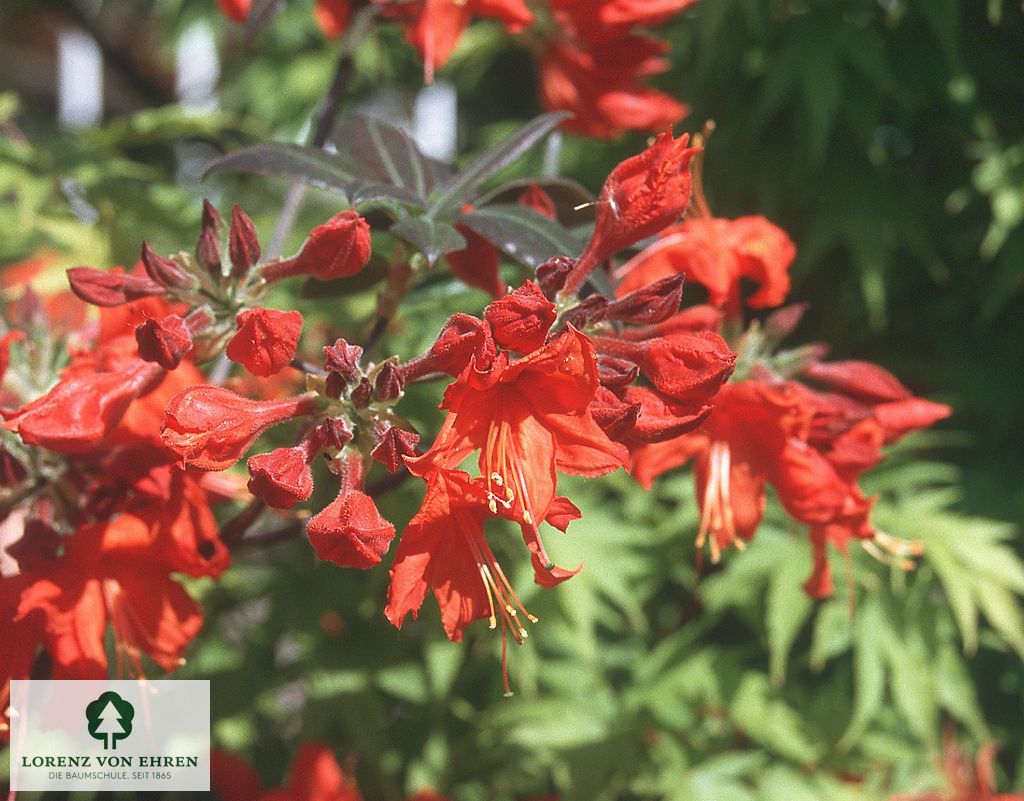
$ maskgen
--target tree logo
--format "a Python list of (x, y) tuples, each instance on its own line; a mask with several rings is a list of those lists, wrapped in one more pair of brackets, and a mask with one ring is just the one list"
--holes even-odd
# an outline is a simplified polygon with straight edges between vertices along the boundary
[(109, 691), (103, 693), (86, 707), (86, 716), (88, 723), (88, 732), (94, 738), (104, 741), (104, 749), (116, 749), (116, 742), (126, 738), (132, 733), (132, 721), (134, 717), (134, 707), (115, 692)]

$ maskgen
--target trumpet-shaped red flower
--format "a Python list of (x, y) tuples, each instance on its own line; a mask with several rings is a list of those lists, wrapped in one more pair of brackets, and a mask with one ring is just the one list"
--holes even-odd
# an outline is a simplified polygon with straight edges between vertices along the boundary
[(133, 675), (142, 675), (141, 653), (147, 653), (162, 669), (170, 671), (179, 666), (184, 649), (202, 625), (201, 609), (170, 576), (168, 567), (153, 559), (154, 538), (149, 526), (136, 515), (123, 514), (112, 522), (89, 524), (79, 529), (68, 541), (65, 553), (38, 576), (27, 574), (28, 585), (21, 595), (18, 614), (20, 620), (39, 612), (45, 619), (45, 645), (60, 674), (69, 678), (105, 678), (108, 672), (104, 640), (108, 624), (112, 626), (120, 671)]
[(475, 359), (446, 391), (442, 407), (450, 411), (431, 449), (424, 456), (408, 460), (411, 471), (423, 477), (436, 468), (455, 469), (471, 452), (480, 451), (479, 468), (487, 486), (487, 504), (493, 514), (502, 506), (512, 518), (531, 526), (542, 520), (555, 496), (556, 470), (593, 477), (626, 465), (627, 455), (624, 447), (610, 440), (593, 419), (589, 407), (598, 387), (595, 348), (589, 339), (570, 326), (570, 330), (513, 363), (501, 354), (487, 372), (478, 372)]
[(565, 128), (580, 134), (607, 139), (618, 137), (628, 130), (650, 131), (667, 129), (686, 116), (689, 108), (669, 95), (641, 84), (643, 78), (666, 71), (668, 64), (662, 56), (667, 50), (667, 44), (648, 37), (626, 34), (620, 38), (599, 42), (582, 42), (570, 39), (554, 39), (549, 43), (538, 64), (541, 102), (545, 109), (570, 111), (573, 116), (563, 124)]
[(310, 394), (272, 401), (252, 400), (224, 388), (207, 385), (197, 385), (185, 389), (173, 397), (167, 406), (161, 428), (161, 439), (169, 449), (180, 456), (183, 465), (193, 465), (204, 470), (222, 470), (236, 463), (264, 430), (283, 421), (312, 413), (317, 405), (316, 395)]
[[(727, 385), (719, 394), (712, 412), (699, 431), (671, 440), (642, 447), (634, 451), (634, 476), (645, 487), (662, 472), (694, 459), (701, 518), (697, 538), (698, 548), (709, 540), (713, 561), (731, 544), (741, 549), (754, 536), (765, 506), (765, 485), (771, 482), (788, 514), (809, 526), (815, 554), (813, 572), (804, 589), (817, 598), (833, 592), (825, 545), (845, 550), (850, 539), (873, 540), (900, 556), (901, 545), (869, 524), (871, 502), (854, 483), (862, 472), (879, 461), (881, 446), (912, 429), (910, 425), (895, 426), (888, 440), (871, 406), (817, 393), (793, 381), (747, 380)], [(903, 421), (923, 427), (948, 414), (949, 408), (919, 400), (919, 411)], [(881, 436), (864, 438), (865, 426)], [(843, 442), (847, 437), (857, 438), (857, 443)]]
[(699, 283), (708, 290), (710, 304), (727, 308), (729, 316), (737, 317), (740, 309), (740, 281), (745, 278), (758, 284), (758, 291), (745, 301), (752, 309), (777, 306), (784, 302), (790, 288), (788, 270), (796, 254), (795, 246), (785, 232), (759, 215), (732, 220), (703, 217), (693, 218), (666, 229), (657, 243), (644, 250), (624, 265), (619, 272), (623, 279), (616, 292), (621, 296), (669, 275), (685, 274), (688, 281)]
[(420, 0), (412, 2), (396, 2), (392, 0), (373, 0), (383, 6), (388, 15), (403, 22), (406, 27), (408, 41), (416, 47), (424, 61), (425, 81), (432, 82), (435, 71), (445, 64), (474, 15), (496, 19), (502, 22), (508, 31), (515, 33), (533, 22), (533, 16), (524, 0)]
[(227, 346), (226, 353), (229, 358), (245, 367), (254, 375), (265, 377), (275, 374), (288, 365), (295, 355), (301, 334), (303, 319), (298, 311), (285, 312), (261, 308), (253, 308), (241, 312), (237, 317), (237, 332)]
[(692, 182), (688, 167), (691, 159), (700, 149), (688, 147), (689, 138), (686, 134), (676, 139), (669, 133), (661, 133), (649, 148), (619, 164), (608, 177), (599, 196), (595, 229), (584, 251), (566, 279), (562, 294), (566, 296), (573, 294), (597, 264), (635, 243), (659, 232), (679, 217), (690, 202)]

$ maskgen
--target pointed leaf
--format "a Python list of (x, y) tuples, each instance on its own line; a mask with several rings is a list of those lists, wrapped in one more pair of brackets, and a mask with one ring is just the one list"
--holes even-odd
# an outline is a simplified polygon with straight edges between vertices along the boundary
[(467, 246), (466, 240), (452, 225), (419, 218), (408, 217), (394, 224), (389, 230), (392, 234), (412, 244), (423, 253), (431, 266), (445, 253), (460, 250)]
[(461, 170), (442, 184), (431, 204), (431, 215), (441, 217), (453, 213), (471, 200), (474, 190), (487, 180), (512, 163), (569, 116), (563, 112), (553, 112), (537, 117), (500, 142), (484, 150), (475, 157)]
[(515, 205), (492, 205), (458, 216), (458, 222), (478, 233), (512, 258), (530, 267), (535, 268), (551, 257), (561, 255), (574, 257), (580, 253), (584, 244), (574, 235), (558, 223), (527, 207)]
[(363, 116), (356, 116), (345, 120), (335, 138), (339, 157), (353, 174), (376, 183), (407, 189), (420, 198), (425, 198), (441, 179), (448, 177), (446, 168), (422, 154), (411, 137), (401, 130), (380, 120)]

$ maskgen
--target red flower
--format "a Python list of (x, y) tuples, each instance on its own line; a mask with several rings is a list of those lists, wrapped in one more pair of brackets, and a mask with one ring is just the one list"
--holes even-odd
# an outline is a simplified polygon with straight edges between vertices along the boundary
[(682, 214), (690, 200), (692, 182), (688, 166), (691, 158), (699, 149), (687, 147), (689, 137), (684, 135), (675, 140), (670, 133), (661, 133), (647, 150), (620, 163), (608, 177), (599, 196), (597, 217), (593, 234), (587, 246), (566, 280), (562, 295), (569, 296), (577, 290), (595, 266), (630, 245), (659, 232)]
[(621, 296), (670, 275), (685, 274), (687, 280), (702, 284), (709, 292), (709, 303), (727, 308), (731, 316), (737, 316), (740, 308), (740, 281), (745, 278), (758, 284), (760, 289), (746, 301), (751, 308), (765, 308), (783, 303), (790, 289), (788, 270), (795, 256), (795, 246), (785, 232), (758, 215), (734, 220), (703, 217), (689, 219), (662, 232), (660, 240), (630, 260), (618, 273), (625, 278), (615, 292)]
[(555, 495), (555, 470), (595, 477), (626, 464), (626, 449), (608, 439), (588, 410), (598, 386), (595, 350), (589, 339), (571, 327), (569, 331), (511, 364), (502, 355), (487, 373), (477, 372), (472, 362), (446, 391), (442, 407), (450, 411), (431, 449), (424, 456), (409, 460), (410, 470), (421, 477), (438, 468), (455, 469), (471, 452), (480, 450), (479, 468), (488, 488), (487, 505), (494, 514), (499, 506), (509, 511), (511, 517), (530, 526), (542, 520)]
[(147, 653), (162, 669), (170, 671), (179, 666), (184, 649), (203, 624), (200, 608), (170, 576), (167, 567), (152, 559), (153, 536), (145, 523), (136, 516), (123, 514), (113, 522), (84, 525), (69, 539), (64, 555), (51, 565), (43, 577), (28, 576), (32, 583), (22, 593), (19, 609), (20, 619), (38, 611), (44, 615), (46, 646), (60, 675), (70, 678), (105, 678), (108, 672), (104, 636), (108, 623), (112, 626), (120, 674), (142, 675), (141, 653)]
[(13, 343), (25, 338), (25, 334), (17, 330), (6, 332), (0, 339), (0, 379), (1, 381), (8, 368), (10, 360), (10, 348)]
[(168, 404), (161, 427), (161, 437), (166, 446), (181, 457), (183, 465), (193, 465), (204, 470), (223, 470), (237, 462), (260, 434), (267, 428), (291, 418), (311, 414), (317, 406), (316, 395), (310, 394), (271, 401), (251, 400), (224, 388), (206, 385), (197, 385), (188, 388), (174, 396)]
[(371, 253), (370, 227), (363, 217), (350, 209), (336, 215), (324, 224), (313, 229), (297, 256), (291, 258), (268, 263), (262, 266), (261, 275), (269, 282), (297, 275), (307, 275), (323, 281), (352, 276), (362, 270), (369, 260)]
[(22, 593), (28, 582), (23, 575), (9, 577), (0, 576), (0, 627), (4, 632), (4, 646), (0, 650), (0, 744), (9, 740), (10, 727), (6, 716), (9, 706), (10, 690), (9, 685), (10, 679), (28, 679), (42, 635), (44, 621), (40, 614), (20, 614), (18, 609)]
[(385, 7), (386, 11), (391, 17), (401, 20), (406, 26), (408, 39), (419, 51), (424, 62), (425, 81), (432, 82), (435, 71), (445, 64), (474, 15), (499, 19), (510, 32), (516, 33), (533, 22), (533, 15), (523, 0), (424, 0), (408, 3), (391, 0), (373, 0)]
[(288, 365), (295, 355), (302, 328), (303, 318), (298, 311), (285, 312), (261, 308), (243, 310), (237, 317), (237, 332), (227, 346), (226, 352), (228, 357), (247, 368), (254, 375), (265, 377), (275, 374)]
[(668, 65), (662, 57), (668, 46), (652, 38), (626, 34), (620, 38), (601, 42), (580, 42), (567, 39), (551, 40), (539, 61), (540, 95), (544, 109), (570, 111), (573, 116), (563, 124), (564, 128), (583, 135), (609, 139), (618, 137), (628, 130), (652, 131), (669, 128), (687, 115), (688, 108), (668, 95), (640, 84), (642, 78), (665, 71)]

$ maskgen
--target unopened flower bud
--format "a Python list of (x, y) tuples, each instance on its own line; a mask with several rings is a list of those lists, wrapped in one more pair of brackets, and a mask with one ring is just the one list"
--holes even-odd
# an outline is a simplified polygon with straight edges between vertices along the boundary
[(173, 397), (166, 408), (161, 428), (161, 438), (167, 447), (182, 458), (183, 465), (193, 465), (204, 470), (222, 470), (236, 463), (264, 430), (276, 424), (295, 417), (311, 414), (316, 409), (316, 396), (311, 394), (270, 401), (253, 400), (221, 387), (206, 385), (195, 385), (187, 388)]
[(229, 358), (245, 367), (254, 375), (265, 377), (275, 374), (288, 365), (295, 355), (302, 328), (303, 318), (297, 310), (286, 312), (262, 308), (244, 310), (236, 318), (237, 332), (227, 346), (226, 353)]
[(119, 272), (105, 271), (87, 267), (76, 267), (68, 270), (67, 275), (71, 289), (78, 297), (87, 302), (98, 306), (109, 307), (121, 305), (141, 298), (165, 293), (164, 287), (146, 277), (131, 275)]
[(351, 276), (362, 270), (369, 260), (371, 253), (370, 227), (363, 217), (349, 209), (336, 215), (323, 225), (314, 228), (297, 256), (264, 265), (262, 275), (269, 282), (296, 275), (307, 275), (320, 280), (330, 280)]
[(322, 449), (341, 451), (347, 443), (353, 439), (354, 433), (351, 423), (346, 418), (327, 418), (315, 429), (315, 436), (319, 439)]
[(684, 278), (681, 274), (666, 277), (654, 282), (611, 303), (605, 311), (604, 319), (617, 320), (638, 324), (655, 324), (668, 319), (678, 311), (681, 302)]
[(10, 487), (21, 483), (27, 476), (27, 470), (20, 460), (19, 460), (4, 448), (0, 446), (0, 487)]
[(380, 368), (374, 381), (374, 394), (377, 401), (391, 403), (398, 400), (401, 396), (403, 388), (403, 382), (400, 372), (392, 362), (385, 362)]
[(244, 277), (253, 265), (259, 262), (261, 254), (261, 249), (255, 227), (252, 221), (239, 205), (235, 204), (232, 209), (229, 239), (229, 253), (232, 264), (232, 274), (238, 277)]
[(247, 462), (250, 475), (247, 488), (254, 495), (262, 499), (272, 508), (289, 509), (299, 502), (307, 500), (311, 497), (313, 489), (313, 480), (312, 471), (309, 465), (307, 449), (301, 446), (281, 448), (251, 457)]
[(503, 348), (522, 353), (530, 353), (543, 345), (549, 330), (557, 316), (554, 305), (544, 295), (538, 286), (530, 281), (526, 281), (522, 287), (490, 304), (484, 311), (484, 318), (491, 325), (495, 342)]
[(517, 201), (518, 205), (527, 207), (532, 209), (543, 216), (552, 219), (557, 219), (557, 210), (554, 202), (548, 193), (539, 185), (535, 183), (530, 183), (523, 191), (520, 195)]
[(391, 473), (395, 472), (405, 465), (403, 457), (416, 455), (416, 445), (420, 439), (419, 434), (405, 430), (396, 426), (389, 426), (380, 437), (380, 442), (371, 453), (372, 457), (383, 464)]
[(211, 229), (219, 232), (224, 226), (224, 222), (222, 216), (213, 204), (209, 200), (204, 198), (201, 222), (202, 229)]
[(174, 370), (185, 356), (192, 348), (191, 334), (185, 320), (175, 314), (161, 319), (150, 318), (136, 327), (135, 332), (139, 355), (143, 360), (156, 363), (167, 370)]
[(612, 389), (618, 389), (623, 388), (633, 383), (639, 375), (639, 368), (637, 364), (628, 359), (600, 354), (597, 360), (598, 374), (601, 384)]
[(351, 345), (345, 340), (339, 338), (333, 345), (323, 347), (325, 361), (324, 366), (328, 373), (339, 375), (345, 383), (350, 383), (363, 374), (360, 364), (363, 350), (359, 345)]
[(357, 386), (352, 391), (350, 395), (353, 405), (357, 408), (362, 409), (368, 407), (372, 397), (372, 389), (368, 380), (364, 377)]
[(148, 242), (144, 240), (141, 249), (141, 260), (148, 274), (153, 281), (166, 287), (173, 287), (182, 288), (192, 285), (192, 279), (174, 260), (160, 256), (154, 251)]
[(199, 262), (213, 278), (220, 278), (222, 275), (221, 242), (214, 228), (210, 227), (204, 227), (197, 242), (196, 249), (196, 256)]
[(544, 294), (549, 300), (553, 300), (561, 290), (569, 273), (575, 265), (575, 260), (567, 256), (555, 256), (538, 266), (536, 272), (537, 282)]

